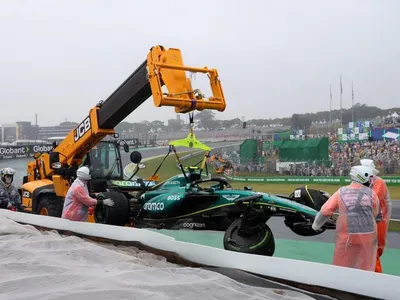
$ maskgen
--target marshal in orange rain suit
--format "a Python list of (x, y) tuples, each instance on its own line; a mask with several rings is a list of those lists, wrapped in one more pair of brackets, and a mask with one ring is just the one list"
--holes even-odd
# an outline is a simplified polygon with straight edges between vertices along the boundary
[(371, 271), (375, 270), (376, 263), (377, 243), (377, 226), (376, 219), (380, 213), (379, 199), (375, 192), (370, 188), (356, 182), (353, 182), (349, 185), (341, 188), (333, 194), (321, 208), (321, 209), (315, 220), (319, 229), (335, 211), (339, 208), (339, 215), (336, 224), (336, 239), (333, 260), (332, 264), (334, 265), (359, 269)]
[(386, 245), (387, 237), (388, 226), (391, 216), (391, 202), (389, 192), (386, 184), (384, 180), (378, 176), (374, 176), (370, 187), (374, 190), (378, 197), (380, 204), (380, 209), (381, 211), (377, 219), (378, 241), (378, 246), (376, 260), (376, 266), (375, 271), (381, 273), (382, 273), (382, 267), (380, 259), (384, 251)]

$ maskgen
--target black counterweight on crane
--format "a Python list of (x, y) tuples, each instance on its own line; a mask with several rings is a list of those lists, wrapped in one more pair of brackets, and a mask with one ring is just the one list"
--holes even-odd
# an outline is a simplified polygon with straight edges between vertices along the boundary
[(106, 99), (98, 112), (98, 116), (99, 128), (106, 129), (113, 129), (125, 119), (129, 114), (135, 110), (145, 101), (152, 96), (152, 93), (149, 81), (147, 75), (147, 59)]

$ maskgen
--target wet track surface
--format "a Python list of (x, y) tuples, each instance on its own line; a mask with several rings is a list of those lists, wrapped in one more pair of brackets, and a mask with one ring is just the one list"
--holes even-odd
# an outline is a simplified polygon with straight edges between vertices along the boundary
[(400, 221), (400, 201), (398, 200), (394, 201), (392, 201), (392, 214), (391, 218), (394, 219), (399, 219)]

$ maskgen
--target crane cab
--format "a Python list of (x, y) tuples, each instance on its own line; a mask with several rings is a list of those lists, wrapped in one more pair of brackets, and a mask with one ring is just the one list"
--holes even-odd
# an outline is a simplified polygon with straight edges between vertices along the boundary
[[(88, 189), (90, 194), (95, 194), (108, 191), (106, 189), (114, 189), (118, 188), (118, 183), (124, 182), (123, 165), (129, 163), (129, 161), (123, 161), (120, 150), (122, 144), (118, 141), (101, 141), (86, 154), (80, 166), (88, 166), (91, 171), (91, 175), (92, 179), (88, 182)], [(61, 217), (64, 198), (56, 195), (55, 186), (61, 182), (67, 182), (63, 188), (66, 194), (70, 185), (75, 180), (76, 172), (79, 166), (74, 166), (67, 169), (57, 169), (51, 178), (28, 181), (26, 176), (21, 190), (22, 200), (22, 204), (25, 211), (37, 214)], [(55, 164), (59, 161), (57, 152), (51, 152), (49, 156), (50, 164)], [(140, 153), (135, 151), (136, 163), (139, 163), (141, 159)], [(123, 142), (123, 148), (124, 152), (129, 153), (129, 146)], [(40, 157), (38, 154), (36, 158), (40, 161)], [(128, 189), (130, 185), (124, 184)]]

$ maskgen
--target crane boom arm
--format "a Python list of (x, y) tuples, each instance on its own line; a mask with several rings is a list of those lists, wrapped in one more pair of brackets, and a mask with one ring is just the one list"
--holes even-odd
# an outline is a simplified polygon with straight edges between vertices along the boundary
[[(151, 48), (146, 60), (104, 101), (100, 102), (90, 110), (88, 116), (74, 129), (68, 135), (54, 150), (54, 154), (58, 155), (57, 161), (66, 167), (79, 164), (87, 153), (106, 136), (115, 133), (114, 128), (145, 101), (152, 96), (155, 107), (168, 106), (175, 107), (175, 113), (186, 113), (191, 111), (209, 109), (223, 112), (227, 108), (217, 69), (200, 68), (184, 66), (180, 49), (171, 48), (167, 50), (162, 46), (156, 46)], [(198, 89), (193, 89), (191, 81), (184, 72), (206, 73), (210, 81), (212, 96), (207, 99)], [(40, 157), (44, 168), (41, 172), (41, 178), (51, 178), (54, 174), (54, 169), (51, 163), (55, 158), (50, 159), (50, 154), (45, 153)], [(34, 161), (30, 167), (28, 164), (28, 174), (36, 166)], [(163, 85), (168, 89), (166, 94), (162, 89)]]
[(113, 129), (121, 122), (132, 112), (138, 108), (142, 104), (152, 95), (151, 87), (147, 78), (147, 61), (144, 61), (106, 100), (98, 111), (98, 127), (105, 129)]
[[(224, 111), (226, 106), (222, 88), (218, 76), (217, 70), (214, 69), (189, 67), (184, 66), (182, 56), (180, 50), (172, 48), (166, 50), (161, 46), (156, 46), (151, 49), (146, 60), (132, 73), (130, 77), (115, 90), (107, 99), (99, 111), (98, 123), (99, 128), (108, 129), (112, 129), (125, 119), (129, 114), (135, 110), (145, 101), (153, 95), (154, 105), (158, 107), (165, 106), (174, 106), (177, 113), (184, 113), (196, 110), (211, 109), (213, 110)], [(198, 96), (192, 88), (190, 79), (186, 77), (185, 71), (193, 72), (208, 73), (213, 96), (207, 101), (203, 95)], [(167, 95), (163, 95), (162, 88), (165, 84), (169, 92)]]

